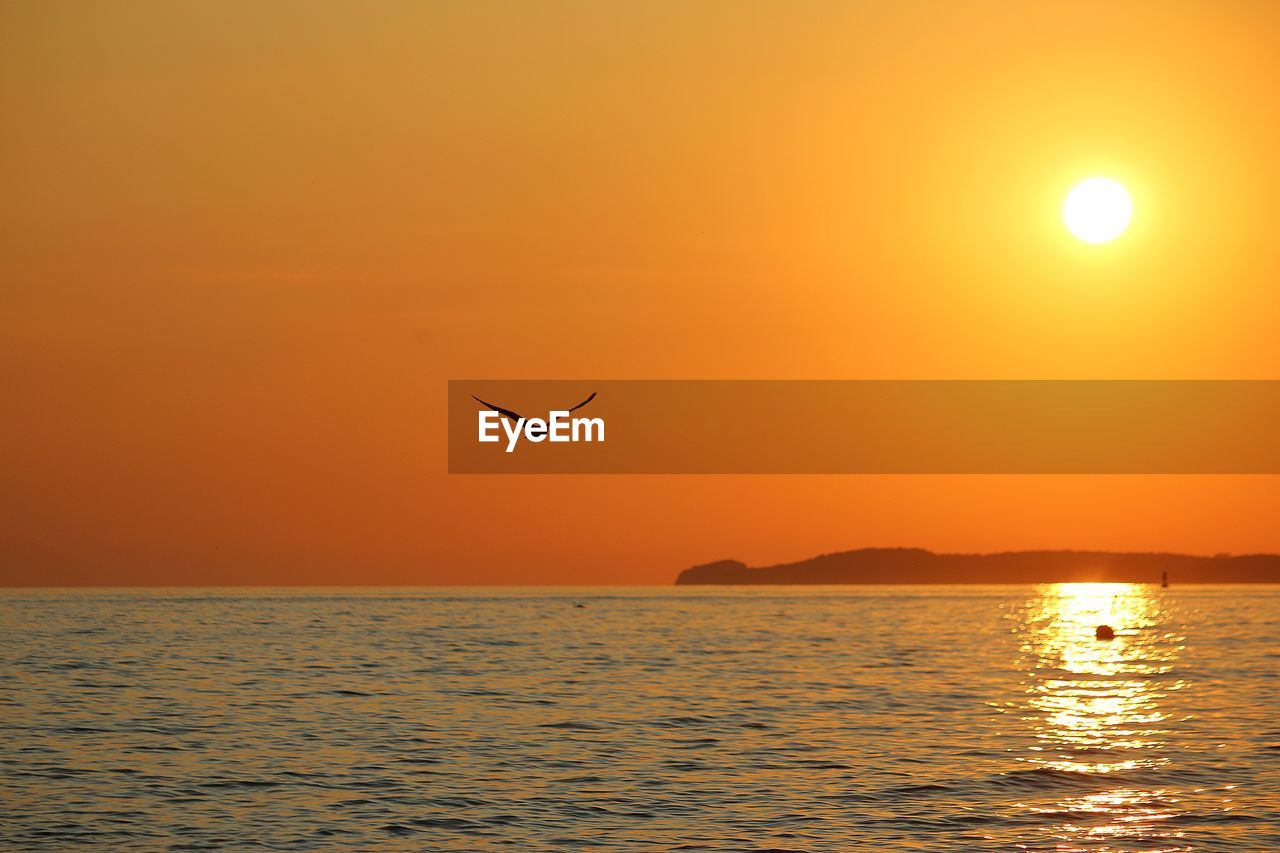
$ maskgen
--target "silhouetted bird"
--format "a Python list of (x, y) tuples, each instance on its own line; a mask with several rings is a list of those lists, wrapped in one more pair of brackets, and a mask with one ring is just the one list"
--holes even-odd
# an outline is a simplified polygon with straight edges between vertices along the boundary
[(521, 416), (513, 411), (492, 404), (472, 395), (475, 400), (490, 409), (515, 421), (522, 420)]
[[(514, 411), (490, 403), (472, 395), (473, 399), (490, 409), (500, 414), (513, 420), (518, 421), (523, 418)], [(589, 397), (566, 411), (571, 412), (577, 410), (593, 400), (596, 396), (596, 392), (592, 392)]]

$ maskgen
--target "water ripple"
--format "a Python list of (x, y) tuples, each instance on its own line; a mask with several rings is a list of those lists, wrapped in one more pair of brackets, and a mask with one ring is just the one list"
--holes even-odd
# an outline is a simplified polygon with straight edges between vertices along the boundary
[[(1156, 588), (1121, 585), (1064, 585), (1039, 587), (563, 590), (69, 592), (9, 591), (0, 596), (0, 794), (6, 804), (0, 846), (42, 850), (94, 843), (113, 850), (207, 849), (780, 851), (875, 850), (1215, 851), (1280, 849), (1280, 728), (1275, 721), (1280, 588)], [(1093, 637), (1102, 622), (1117, 628), (1114, 641)]]

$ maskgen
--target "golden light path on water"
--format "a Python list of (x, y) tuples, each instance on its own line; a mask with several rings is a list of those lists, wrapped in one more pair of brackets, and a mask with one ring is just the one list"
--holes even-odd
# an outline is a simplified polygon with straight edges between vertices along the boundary
[[(1171, 694), (1188, 686), (1182, 679), (1168, 677), (1185, 648), (1184, 637), (1166, 630), (1161, 589), (1150, 585), (1114, 583), (1071, 583), (1044, 586), (1028, 606), (1022, 629), (1022, 662), (1027, 673), (1025, 719), (1033, 728), (1036, 742), (1024, 760), (1047, 770), (1096, 777), (1162, 766), (1170, 761), (1166, 753)], [(1168, 847), (1143, 847), (1147, 850), (1184, 850), (1179, 831), (1162, 829), (1162, 825), (1180, 812), (1178, 796), (1166, 790), (1144, 790), (1121, 784), (1109, 790), (1064, 799), (1053, 809), (1036, 810), (1060, 820), (1055, 833), (1066, 841), (1084, 843), (1094, 850), (1099, 842), (1167, 838)], [(1101, 624), (1114, 628), (1115, 639), (1099, 640), (1094, 633)]]
[[(13, 590), (0, 593), (0, 803), (0, 849), (68, 849), (90, 843), (112, 850), (289, 848), (377, 851), (612, 850), (963, 851), (967, 853), (1226, 853), (1280, 849), (1280, 586), (1217, 586), (911, 586), (361, 590)], [(1094, 639), (1100, 623), (1114, 627), (1115, 639)]]

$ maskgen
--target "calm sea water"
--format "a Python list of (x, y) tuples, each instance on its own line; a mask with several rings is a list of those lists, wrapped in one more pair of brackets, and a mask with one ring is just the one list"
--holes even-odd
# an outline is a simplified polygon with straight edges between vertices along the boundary
[[(61, 849), (88, 842), (110, 849), (573, 850), (1280, 850), (1280, 588), (1063, 585), (1037, 587), (646, 588), (371, 591), (8, 591), (0, 594), (0, 842), (20, 849)], [(1094, 640), (1099, 622), (1118, 629), (1115, 641)]]

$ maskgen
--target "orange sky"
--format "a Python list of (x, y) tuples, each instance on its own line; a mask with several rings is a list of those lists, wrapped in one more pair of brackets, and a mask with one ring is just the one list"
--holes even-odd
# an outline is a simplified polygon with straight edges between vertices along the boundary
[[(0, 583), (667, 583), (689, 563), (732, 556), (757, 564), (861, 545), (911, 544), (940, 549), (1079, 547), (1221, 551), (1280, 550), (1280, 477), (749, 477), (471, 478), (446, 475), (445, 382), (448, 378), (1280, 378), (1280, 246), (1274, 237), (1280, 218), (1280, 6), (1269, 3), (457, 3), (15, 3), (0, 7), (3, 193), (0, 197)], [(1134, 227), (1115, 244), (1085, 247), (1063, 231), (1057, 208), (1073, 181), (1101, 172), (1125, 182), (1135, 198)]]

